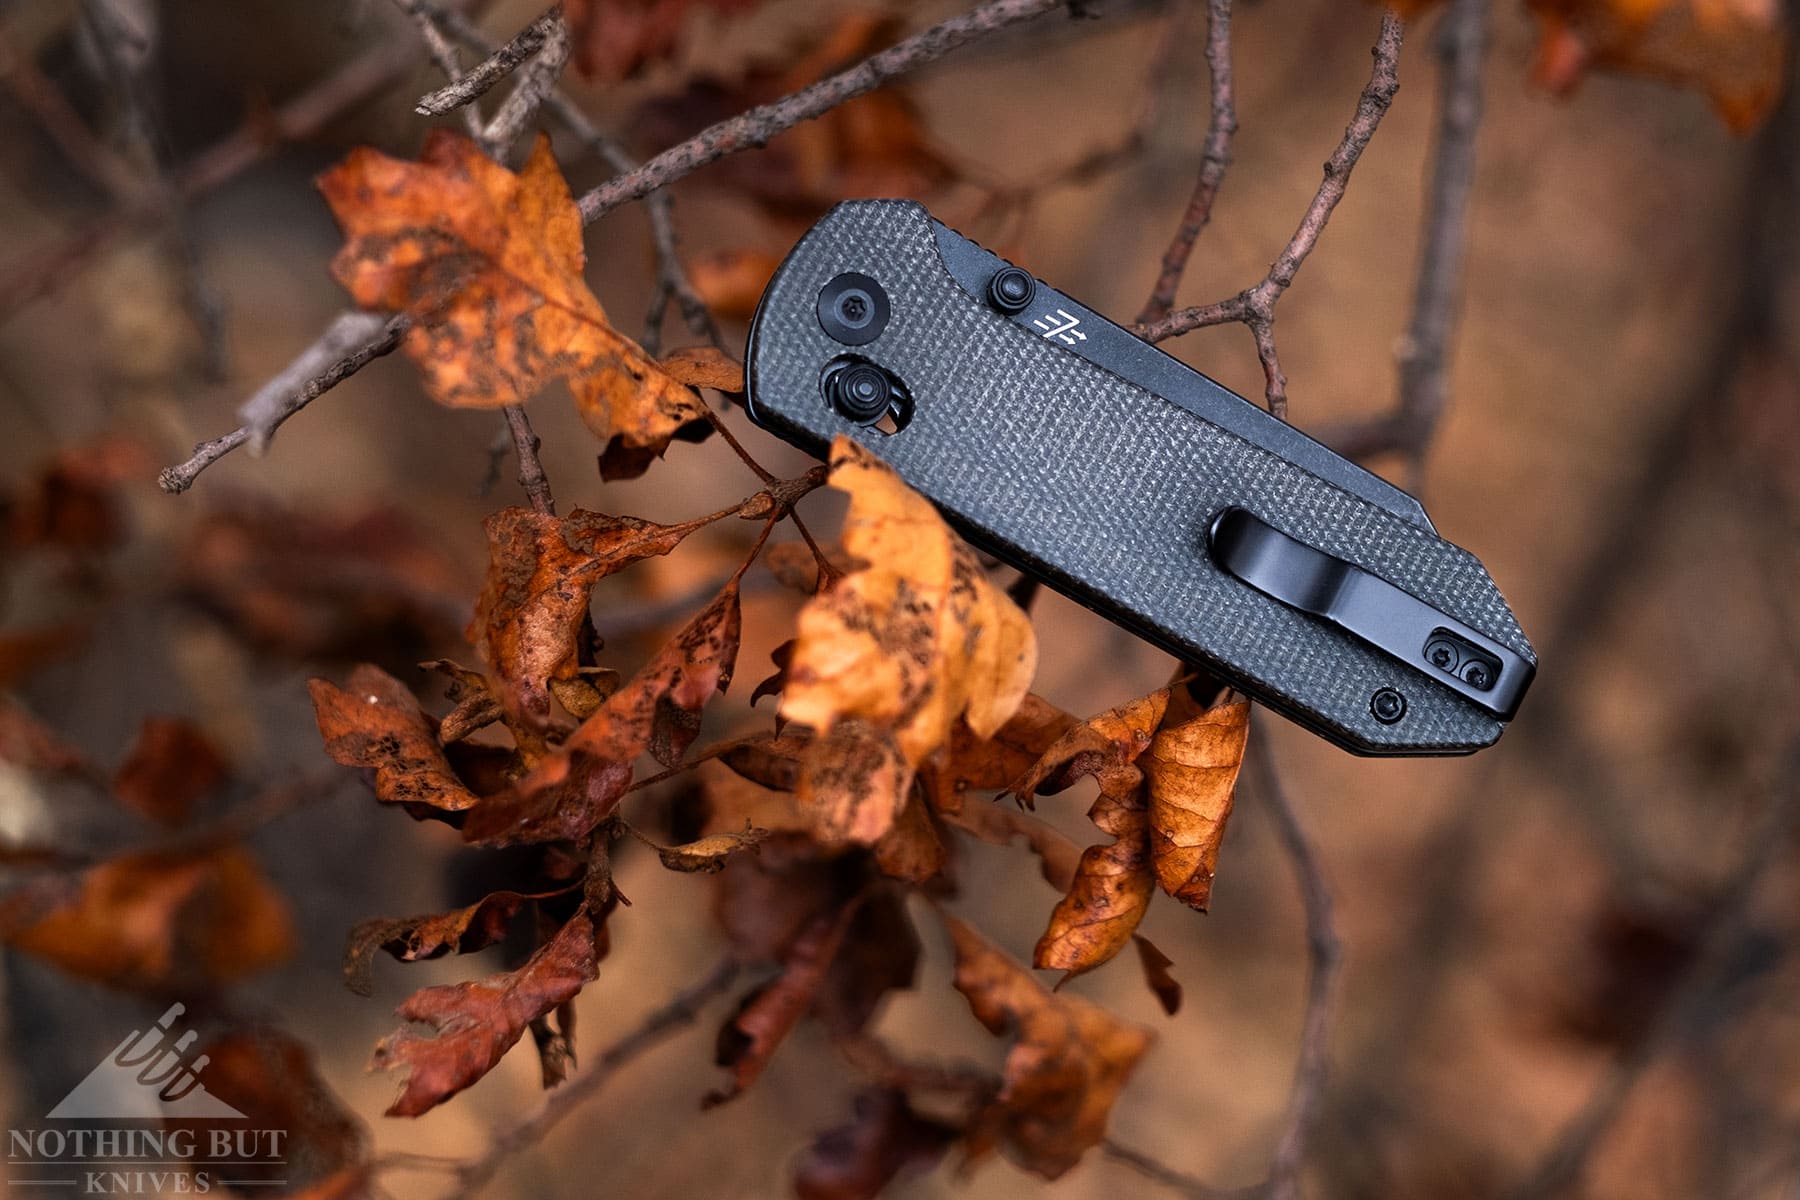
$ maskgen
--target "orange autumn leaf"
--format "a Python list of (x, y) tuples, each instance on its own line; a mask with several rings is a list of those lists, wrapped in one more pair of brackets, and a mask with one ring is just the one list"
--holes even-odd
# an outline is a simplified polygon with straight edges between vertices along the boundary
[(610, 446), (659, 453), (673, 436), (705, 419), (700, 397), (660, 368), (634, 341), (616, 331), (585, 281), (581, 218), (545, 138), (540, 137), (526, 166), (516, 174), (485, 156), (468, 137), (440, 128), (429, 136), (418, 163), (397, 160), (365, 146), (356, 149), (317, 181), (347, 237), (333, 264), (333, 273), (364, 309), (407, 313), (414, 321), (402, 342), (434, 400), (453, 407), (495, 408), (524, 402), (555, 380), (566, 380), (585, 422)]
[(503, 890), (484, 897), (475, 904), (448, 912), (394, 919), (377, 918), (359, 923), (350, 933), (343, 969), (347, 986), (359, 996), (372, 994), (371, 969), (376, 951), (384, 951), (401, 962), (428, 960), (450, 953), (463, 954), (480, 950), (503, 939), (512, 920), (525, 905), (539, 897)]
[(1003, 1088), (990, 1106), (976, 1117), (968, 1138), (972, 1155), (997, 1142), (1023, 1167), (1050, 1179), (1058, 1178), (1079, 1162), (1084, 1153), (1104, 1139), (1109, 1112), (1138, 1062), (1154, 1040), (1152, 1034), (1076, 997), (1046, 992), (1038, 982), (963, 921), (946, 918), (955, 951), (954, 983), (979, 1021), (996, 1035), (1013, 1034), (1015, 1039), (1003, 1063)]
[(437, 739), (438, 723), (424, 714), (406, 686), (370, 664), (355, 667), (345, 689), (340, 689), (322, 678), (308, 681), (316, 718), (327, 755), (340, 764), (374, 769), (377, 800), (403, 805), (415, 816), (462, 812), (476, 806), (477, 798), (453, 771)]
[(482, 981), (427, 987), (409, 996), (396, 1011), (404, 1020), (431, 1025), (437, 1036), (424, 1037), (403, 1026), (376, 1046), (371, 1067), (380, 1070), (408, 1070), (399, 1095), (385, 1112), (390, 1116), (419, 1116), (479, 1080), (494, 1067), (534, 1021), (555, 1011), (596, 977), (599, 954), (595, 923), (584, 906), (518, 970), (494, 975)]
[(1243, 762), (1249, 727), (1249, 701), (1241, 699), (1211, 707), (1189, 719), (1161, 727), (1142, 762), (1148, 780), (1150, 844), (1157, 880), (1164, 891), (1199, 911), (1207, 909), (1220, 846), (1232, 808), (1236, 781)]
[(1057, 905), (1033, 954), (1035, 967), (1066, 969), (1072, 977), (1106, 963), (1130, 943), (1154, 892), (1147, 802), (1138, 758), (1150, 746), (1170, 701), (1169, 689), (1163, 689), (1074, 726), (1049, 749), (1019, 784), (1018, 797), (1029, 805), (1038, 793), (1062, 790), (1083, 775), (1093, 775), (1102, 789), (1088, 814), (1101, 831), (1114, 835), (1113, 843), (1089, 847), (1082, 854), (1067, 894)]
[(1783, 89), (1790, 41), (1782, 0), (1526, 0), (1540, 21), (1540, 39), (1534, 73), (1538, 81), (1560, 92), (1573, 88), (1590, 68), (1644, 76), (1706, 93), (1725, 122), (1740, 133), (1754, 127), (1772, 108)]
[(80, 875), (71, 893), (56, 879), (18, 889), (0, 903), (0, 940), (78, 977), (125, 989), (159, 995), (217, 986), (269, 968), (291, 955), (295, 940), (293, 921), (286, 902), (267, 881), (247, 850), (229, 846), (194, 854), (132, 854), (109, 860)]
[(781, 708), (784, 718), (811, 726), (819, 735), (803, 766), (800, 796), (815, 816), (818, 836), (830, 843), (874, 844), (891, 828), (908, 796), (915, 769), (949, 739), (960, 717), (979, 738), (994, 735), (1022, 704), (1036, 669), (1036, 639), (1027, 616), (985, 577), (972, 551), (954, 535), (930, 503), (906, 486), (893, 471), (849, 439), (840, 436), (833, 445), (831, 483), (851, 496), (842, 538), (845, 551), (861, 564), (807, 603), (800, 615)]

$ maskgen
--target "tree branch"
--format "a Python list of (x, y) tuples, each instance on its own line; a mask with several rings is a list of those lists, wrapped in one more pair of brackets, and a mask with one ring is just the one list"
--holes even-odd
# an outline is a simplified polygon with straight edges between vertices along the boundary
[(571, 51), (570, 36), (559, 7), (549, 13), (550, 20), (538, 53), (518, 74), (518, 81), (483, 132), (485, 140), (503, 152), (524, 129), (546, 97), (555, 87)]
[(1410, 486), (1417, 490), (1425, 453), (1448, 403), (1450, 347), (1458, 319), (1469, 228), (1469, 202), (1474, 183), (1478, 131), (1482, 114), (1482, 71), (1488, 39), (1489, 0), (1453, 0), (1440, 35), (1439, 107), (1425, 232), (1411, 318), (1397, 354), (1400, 379), (1398, 401), (1391, 413), (1325, 433), (1328, 443), (1353, 458), (1396, 449), (1409, 456)]
[(1346, 188), (1351, 174), (1399, 89), (1397, 65), (1404, 34), (1404, 22), (1391, 11), (1384, 11), (1378, 36), (1372, 51), (1374, 67), (1345, 133), (1324, 166), (1324, 178), (1295, 231), (1262, 280), (1222, 302), (1175, 311), (1160, 320), (1137, 326), (1138, 334), (1153, 343), (1199, 328), (1233, 321), (1245, 324), (1254, 336), (1266, 379), (1265, 399), (1270, 412), (1285, 419), (1287, 406), (1286, 381), (1280, 366), (1273, 331), (1276, 305), (1317, 243)]
[(738, 973), (738, 963), (727, 954), (703, 977), (647, 1016), (638, 1027), (611, 1043), (590, 1067), (550, 1094), (544, 1105), (534, 1114), (499, 1132), (483, 1154), (460, 1165), (455, 1172), (459, 1184), (444, 1200), (465, 1200), (478, 1194), (512, 1156), (540, 1142), (550, 1130), (603, 1087), (620, 1068), (697, 1019), (704, 1006), (727, 989)]
[[(537, 52), (556, 25), (562, 24), (560, 3), (542, 14), (523, 29), (508, 43), (492, 50), (481, 62), (443, 87), (420, 98), (414, 111), (423, 116), (438, 116), (473, 103)], [(426, 6), (411, 0), (411, 6), (435, 24), (441, 21), (441, 16)]]
[(586, 192), (578, 201), (583, 220), (587, 224), (625, 203), (643, 197), (724, 157), (763, 145), (783, 131), (818, 116), (897, 77), (935, 61), (967, 43), (1065, 6), (1065, 0), (990, 0), (971, 11), (928, 28), (846, 70), (772, 103), (761, 105), (712, 126), (647, 161), (640, 167)]
[(1146, 326), (1168, 315), (1196, 241), (1209, 222), (1214, 203), (1230, 161), (1230, 146), (1237, 127), (1231, 57), (1231, 30), (1232, 0), (1208, 0), (1208, 34), (1205, 54), (1211, 79), (1210, 120), (1199, 172), (1190, 200), (1175, 234), (1163, 256), (1161, 272), (1137, 322)]
[(1262, 793), (1279, 836), (1292, 862), (1305, 910), (1309, 965), (1306, 1008), (1296, 1074), (1283, 1129), (1262, 1194), (1270, 1200), (1298, 1200), (1300, 1175), (1309, 1138), (1315, 1127), (1329, 1070), (1328, 1043), (1336, 1013), (1343, 951), (1334, 925), (1332, 896), (1316, 851), (1282, 785), (1273, 757), (1264, 739), (1251, 738), (1248, 757), (1260, 780)]

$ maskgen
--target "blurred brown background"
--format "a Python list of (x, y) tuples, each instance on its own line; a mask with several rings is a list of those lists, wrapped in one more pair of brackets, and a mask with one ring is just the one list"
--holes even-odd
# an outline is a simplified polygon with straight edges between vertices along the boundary
[[(1534, 29), (1517, 4), (1497, 3), (1451, 408), (1429, 456), (1422, 496), (1442, 533), (1478, 552), (1503, 587), (1543, 659), (1534, 693), (1503, 742), (1473, 760), (1355, 760), (1264, 713), (1253, 734), (1271, 742), (1333, 882), (1349, 968), (1309, 1194), (1365, 1198), (1503, 1196), (1647, 1037), (1656, 1049), (1570, 1194), (1614, 1198), (1800, 1196), (1800, 879), (1791, 832), (1736, 923), (1697, 966), (1709, 915), (1791, 772), (1800, 723), (1800, 265), (1792, 255), (1800, 123), (1791, 104), (1757, 135), (1734, 137), (1694, 94), (1602, 75), (1561, 101), (1526, 83)], [(179, 498), (156, 493), (153, 472), (236, 423), (234, 407), (306, 344), (345, 301), (324, 269), (339, 239), (309, 177), (359, 142), (411, 155), (426, 125), (410, 108), (438, 80), (422, 51), (396, 84), (184, 207), (178, 225), (123, 232), (63, 263), (0, 326), (0, 475), (18, 496), (53, 457), (126, 436), (147, 449), (124, 470), (124, 540), (96, 562), (9, 562), (0, 617), (9, 629), (80, 620), (87, 640), (14, 684), (36, 714), (104, 763), (113, 763), (146, 712), (192, 715), (228, 748), (240, 786), (323, 763), (302, 680), (368, 656), (391, 666), (454, 651), (483, 560), (481, 517), (518, 497), (510, 471), (483, 497), (494, 417), (434, 407), (399, 356), (379, 362), (292, 420), (262, 460), (236, 453)], [(1186, 1005), (1167, 1019), (1124, 960), (1070, 987), (1156, 1029), (1160, 1039), (1113, 1114), (1118, 1139), (1222, 1187), (1261, 1180), (1291, 1084), (1306, 968), (1298, 894), (1257, 797), (1246, 789), (1225, 846), (1210, 914), (1156, 905), (1145, 929), (1174, 958)], [(344, 930), (359, 919), (469, 901), (454, 836), (377, 807), (349, 777), (334, 792), (255, 836), (266, 867), (292, 900), (303, 937), (297, 957), (234, 994), (316, 1046), (328, 1081), (392, 1149), (461, 1154), (538, 1100), (537, 1067), (523, 1048), (469, 1093), (417, 1122), (380, 1119), (393, 1082), (362, 1067), (408, 989), (498, 970), (495, 956), (378, 968), (373, 999), (345, 991), (337, 968)], [(488, 1191), (493, 1196), (780, 1196), (792, 1153), (842, 1114), (853, 1085), (822, 1039), (803, 1027), (742, 1099), (702, 1115), (717, 1013), (632, 1067)], [(979, 206), (965, 169), (1027, 186), (1131, 129), (1169, 8), (1109, 3), (1095, 22), (1048, 20), (959, 54), (904, 86), (950, 179), (916, 181), (952, 225)], [(1279, 316), (1293, 420), (1316, 429), (1389, 406), (1413, 282), (1435, 89), (1430, 16), (1409, 31), (1399, 96)], [(1338, 0), (1262, 0), (1235, 20), (1239, 118), (1234, 163), (1180, 295), (1212, 301), (1258, 279), (1297, 221), (1366, 75), (1378, 12)], [(1135, 315), (1189, 190), (1207, 120), (1202, 15), (1194, 12), (1142, 151), (1097, 179), (1037, 194), (1027, 221), (992, 213), (966, 229), (1119, 320)], [(178, 164), (372, 43), (407, 34), (384, 4), (164, 1), (147, 80), (157, 153)], [(707, 886), (624, 848), (613, 952), (579, 1002), (583, 1045), (602, 1046), (717, 956)], [(6, 952), (1, 1090), (8, 1114), (40, 1114), (151, 1009)], [(689, 81), (784, 66), (839, 23), (839, 4), (770, 0), (741, 19), (697, 13), (676, 55), (626, 83), (574, 88), (591, 116), (645, 154)], [(225, 516), (349, 523), (379, 509), (389, 523), (337, 535), (361, 549), (417, 538), (407, 603), (346, 640), (282, 609), (284, 535), (256, 533), (243, 554), (204, 537)], [(531, 406), (561, 503), (673, 521), (736, 501), (753, 483), (721, 445), (677, 446), (639, 482), (601, 485), (592, 437), (556, 393)], [(14, 91), (0, 100), (0, 271), (25, 262), (114, 209)], [(1038, 691), (1073, 712), (1092, 713), (1163, 683), (1167, 659), (1058, 597), (1035, 609), (1044, 653)], [(783, 251), (806, 221), (758, 202), (731, 172), (758, 170), (753, 156), (675, 186), (684, 257)], [(661, 606), (726, 572), (749, 535), (733, 528), (605, 584), (594, 614), (624, 655), (667, 628)], [(969, 845), (956, 910), (1025, 958), (1055, 900), (1028, 855)], [(0, 7), (0, 33), (102, 131), (123, 118), (83, 58), (70, 3), (37, 0)], [(936, 925), (923, 920), (929, 958), (918, 988), (892, 1002), (879, 1027), (898, 1044), (994, 1063), (999, 1052), (954, 993)], [(1098, 1155), (1052, 1186), (992, 1159), (964, 1178), (949, 1164), (891, 1190), (901, 1197), (1161, 1194), (1149, 1181)], [(629, 208), (589, 228), (590, 281), (622, 329), (637, 331), (653, 277), (643, 213)], [(117, 835), (23, 774), (0, 766), (0, 834), (37, 840)], [(1246, 396), (1263, 381), (1247, 332), (1226, 325), (1165, 346)], [(789, 635), (798, 598), (759, 584), (748, 602), (740, 683)], [(1096, 840), (1078, 789), (1041, 807), (1082, 845)], [(805, 461), (733, 416), (762, 461), (798, 471)], [(502, 39), (536, 13), (508, 0), (480, 17)], [(719, 731), (755, 722), (742, 685), (709, 721)], [(577, 192), (607, 172), (558, 140)], [(957, 10), (935, 2), (891, 7), (909, 28)], [(216, 372), (193, 298), (196, 285), (218, 320)], [(396, 1174), (395, 1195), (435, 1196), (434, 1176)], [(830, 499), (806, 510), (831, 529)]]

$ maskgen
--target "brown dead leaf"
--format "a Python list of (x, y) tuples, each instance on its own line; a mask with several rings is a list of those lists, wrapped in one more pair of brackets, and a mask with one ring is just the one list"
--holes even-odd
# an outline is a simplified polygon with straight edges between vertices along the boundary
[(1170, 970), (1174, 962), (1152, 942), (1141, 935), (1135, 935), (1133, 941), (1136, 946), (1147, 985), (1157, 998), (1165, 1013), (1170, 1016), (1177, 1015), (1184, 995), (1181, 986), (1173, 977)]
[(738, 586), (735, 579), (563, 743), (541, 760), (507, 792), (483, 802), (464, 824), (465, 841), (494, 845), (523, 844), (563, 839), (580, 840), (610, 814), (631, 782), (634, 761), (647, 750), (668, 766), (679, 760), (697, 732), (700, 712), (707, 701), (730, 685), (742, 622)]
[(660, 365), (673, 378), (692, 388), (708, 388), (731, 394), (741, 394), (745, 389), (745, 371), (742, 364), (719, 349), (709, 346), (695, 346), (676, 349), (662, 359)]
[(921, 943), (906, 906), (904, 892), (888, 887), (863, 889), (843, 941), (831, 965), (815, 1010), (822, 1023), (838, 1037), (853, 1037), (862, 1033), (875, 1017), (888, 993), (914, 987), (921, 954)]
[(770, 831), (747, 826), (742, 831), (714, 833), (684, 844), (657, 848), (658, 855), (664, 866), (672, 870), (691, 873), (711, 873), (723, 870), (731, 856), (746, 850), (753, 851), (770, 836)]
[(280, 1161), (235, 1163), (232, 1178), (276, 1188), (287, 1195), (289, 1186), (323, 1185), (338, 1173), (364, 1161), (370, 1150), (369, 1130), (320, 1077), (312, 1052), (301, 1042), (272, 1027), (240, 1027), (206, 1043), (201, 1049), (207, 1061), (201, 1077), (206, 1090), (244, 1114), (247, 1126), (284, 1131)]
[(485, 980), (424, 988), (406, 999), (396, 1011), (404, 1020), (431, 1025), (437, 1036), (424, 1037), (403, 1026), (376, 1046), (371, 1066), (379, 1070), (408, 1069), (400, 1093), (386, 1111), (386, 1116), (419, 1116), (478, 1081), (493, 1068), (533, 1022), (573, 998), (597, 973), (596, 927), (584, 905), (517, 970), (494, 975)]
[(1076, 722), (1074, 717), (1032, 693), (1027, 695), (1014, 715), (988, 739), (976, 736), (963, 721), (954, 726), (949, 744), (929, 759), (919, 773), (938, 812), (960, 812), (969, 791), (999, 791), (1015, 785)]
[(115, 796), (128, 807), (168, 827), (180, 826), (188, 819), (195, 804), (219, 786), (226, 778), (227, 764), (221, 752), (199, 726), (182, 718), (153, 717), (146, 719), (133, 746), (111, 782)]
[(922, 885), (935, 878), (943, 871), (948, 855), (929, 808), (916, 788), (893, 825), (873, 846), (875, 861), (884, 875)]
[(985, 578), (972, 552), (952, 533), (929, 502), (905, 486), (895, 473), (847, 438), (838, 437), (832, 449), (832, 484), (850, 495), (843, 540), (846, 551), (866, 565), (845, 575), (802, 609), (782, 709), (784, 717), (813, 727), (819, 734), (804, 766), (801, 796), (817, 813), (821, 838), (870, 845), (884, 834), (898, 815), (917, 765), (947, 741), (959, 716), (979, 738), (996, 733), (1021, 705), (1035, 671), (1037, 647), (1028, 617)]
[(425, 715), (406, 686), (371, 665), (363, 664), (353, 670), (345, 690), (319, 678), (308, 682), (326, 754), (340, 764), (374, 769), (377, 800), (403, 805), (416, 817), (462, 812), (474, 808), (479, 800), (451, 769), (437, 740), (437, 723)]
[(482, 592), (466, 636), (495, 679), (500, 701), (514, 721), (541, 730), (550, 719), (551, 684), (579, 677), (578, 640), (589, 610), (592, 591), (599, 580), (643, 559), (669, 553), (705, 522), (668, 526), (577, 509), (563, 519), (512, 506), (485, 519), (489, 559)]
[(615, 330), (585, 282), (580, 216), (544, 136), (540, 136), (525, 167), (517, 175), (486, 157), (471, 139), (443, 128), (432, 130), (417, 163), (403, 162), (362, 146), (318, 179), (320, 187), (347, 236), (332, 266), (335, 275), (364, 309), (402, 312), (414, 318), (402, 344), (434, 399), (448, 406), (490, 408), (523, 403), (556, 379), (566, 380), (584, 420), (603, 442), (658, 453), (676, 433), (705, 418), (699, 396), (664, 372), (637, 344)]
[(1158, 730), (1142, 762), (1148, 781), (1149, 844), (1158, 882), (1166, 893), (1199, 910), (1207, 910), (1219, 849), (1232, 808), (1236, 781), (1243, 761), (1249, 728), (1249, 702), (1242, 699), (1217, 705)]
[(954, 982), (978, 1020), (995, 1035), (1016, 1034), (1003, 1066), (1004, 1087), (989, 1109), (978, 1116), (970, 1137), (972, 1154), (998, 1141), (1021, 1166), (1050, 1180), (1062, 1176), (1104, 1138), (1109, 1111), (1153, 1037), (1147, 1030), (1122, 1022), (1098, 1007), (1073, 996), (1047, 993), (1034, 979), (964, 922), (946, 917), (956, 956)]
[(1149, 747), (1169, 705), (1170, 689), (1164, 688), (1070, 727), (1040, 758), (1014, 789), (1020, 801), (1030, 808), (1039, 794), (1054, 794), (1066, 789), (1083, 776), (1094, 776), (1104, 795), (1120, 798), (1141, 787), (1143, 776), (1135, 762)]
[(1790, 35), (1781, 0), (1526, 0), (1539, 19), (1540, 37), (1534, 74), (1537, 81), (1561, 93), (1573, 89), (1590, 68), (1648, 77), (1706, 93), (1725, 122), (1739, 133), (1753, 128), (1770, 112), (1781, 93), (1786, 74)]
[(1060, 892), (1068, 892), (1073, 886), (1082, 851), (1081, 847), (1043, 820), (1010, 804), (983, 802), (966, 805), (960, 812), (943, 814), (943, 820), (993, 845), (1010, 846), (1016, 837), (1024, 837), (1027, 845), (1040, 859), (1041, 874), (1045, 881)]
[(6, 762), (26, 771), (61, 776), (91, 776), (99, 774), (81, 752), (63, 740), (58, 734), (29, 713), (24, 707), (9, 697), (0, 694), (0, 762)]
[(696, 293), (716, 317), (726, 320), (748, 321), (754, 314), (780, 260), (778, 256), (761, 249), (744, 248), (716, 251), (696, 258), (686, 265), (689, 279)]
[(854, 1099), (851, 1121), (824, 1131), (804, 1150), (794, 1168), (793, 1187), (798, 1200), (874, 1200), (902, 1172), (926, 1169), (941, 1157), (959, 1133), (952, 1127), (915, 1113), (902, 1090), (875, 1087), (860, 1093)]
[(721, 1028), (715, 1051), (715, 1064), (731, 1071), (727, 1085), (706, 1095), (702, 1107), (712, 1108), (739, 1095), (758, 1078), (780, 1044), (815, 1003), (854, 912), (853, 907), (838, 913), (821, 914), (811, 919), (788, 946), (779, 976), (744, 996), (736, 1013)]
[(126, 536), (126, 518), (120, 494), (122, 483), (148, 478), (154, 472), (154, 458), (144, 444), (125, 437), (106, 437), (65, 447), (13, 492), (0, 498), (0, 545), (18, 552), (53, 547), (89, 555), (118, 545)]
[(290, 956), (296, 939), (287, 903), (268, 883), (247, 850), (230, 846), (191, 855), (133, 854), (113, 859), (81, 874), (70, 889), (62, 880), (48, 880), (13, 891), (0, 904), (0, 939), (81, 979), (154, 995), (207, 989), (265, 970)]
[(428, 960), (450, 953), (462, 954), (477, 951), (503, 939), (514, 917), (529, 902), (540, 897), (507, 891), (492, 893), (473, 905), (447, 912), (403, 918), (376, 918), (358, 923), (349, 935), (343, 967), (347, 987), (363, 997), (372, 994), (370, 971), (376, 951), (384, 951), (400, 962)]

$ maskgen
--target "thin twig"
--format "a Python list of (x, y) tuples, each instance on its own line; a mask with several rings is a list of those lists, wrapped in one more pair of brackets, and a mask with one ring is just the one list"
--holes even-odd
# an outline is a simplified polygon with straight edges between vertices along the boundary
[(1426, 451), (1448, 403), (1450, 349), (1458, 319), (1469, 230), (1469, 202), (1474, 183), (1477, 137), (1483, 109), (1482, 70), (1487, 45), (1490, 0), (1453, 0), (1440, 34), (1439, 108), (1422, 251), (1410, 323), (1397, 353), (1400, 379), (1398, 401), (1391, 413), (1325, 435), (1340, 452), (1356, 457), (1397, 449), (1407, 455), (1411, 487), (1417, 489)]
[(513, 1156), (541, 1141), (551, 1129), (600, 1090), (620, 1068), (697, 1019), (704, 1006), (727, 989), (740, 969), (736, 961), (727, 954), (705, 976), (646, 1017), (636, 1028), (618, 1039), (601, 1052), (593, 1065), (555, 1091), (536, 1113), (497, 1133), (485, 1153), (457, 1168), (458, 1185), (444, 1200), (465, 1200), (478, 1194)]
[(550, 485), (539, 456), (540, 440), (536, 435), (522, 405), (506, 405), (503, 410), (519, 467), (519, 482), (526, 493), (535, 512), (549, 516), (555, 516), (555, 504)]
[(1282, 843), (1292, 862), (1305, 912), (1309, 965), (1306, 1006), (1298, 1062), (1286, 1115), (1263, 1194), (1270, 1200), (1298, 1200), (1301, 1171), (1309, 1139), (1317, 1121), (1329, 1069), (1328, 1044), (1336, 1013), (1343, 951), (1334, 925), (1332, 896), (1316, 851), (1286, 793), (1265, 739), (1252, 737), (1248, 757), (1258, 777), (1261, 792)]
[(1244, 323), (1254, 336), (1266, 379), (1265, 396), (1269, 410), (1285, 420), (1287, 405), (1286, 385), (1273, 332), (1276, 306), (1315, 247), (1345, 189), (1354, 168), (1389, 108), (1399, 87), (1397, 65), (1404, 34), (1404, 22), (1391, 11), (1384, 11), (1380, 31), (1372, 52), (1374, 67), (1343, 136), (1324, 166), (1324, 177), (1298, 226), (1262, 280), (1234, 296), (1213, 304), (1178, 310), (1159, 320), (1137, 328), (1140, 335), (1153, 343), (1202, 327), (1230, 322)]
[(1101, 1151), (1109, 1159), (1129, 1168), (1150, 1181), (1196, 1200), (1248, 1200), (1258, 1194), (1260, 1187), (1225, 1189), (1212, 1186), (1199, 1179), (1168, 1166), (1147, 1153), (1109, 1138), (1101, 1143)]
[[(449, 87), (457, 87), (464, 81), (464, 75), (456, 50), (432, 16), (417, 0), (393, 0), (397, 7), (413, 21), (430, 56), (450, 83)], [(482, 137), (484, 122), (477, 106), (468, 102), (461, 110), (459, 116), (469, 136), (478, 140)]]
[(637, 169), (621, 175), (585, 193), (578, 201), (583, 221), (588, 224), (620, 205), (643, 197), (729, 155), (766, 145), (777, 134), (820, 115), (897, 77), (938, 60), (971, 41), (1064, 7), (1067, 0), (990, 0), (971, 11), (928, 28), (846, 70), (781, 99), (714, 124), (693, 137), (653, 157)]
[[(395, 349), (411, 323), (410, 318), (400, 315), (384, 319), (377, 333), (355, 345), (283, 401), (273, 401), (259, 406), (255, 431), (248, 424), (219, 437), (198, 444), (188, 460), (164, 470), (157, 479), (162, 490), (173, 495), (187, 490), (202, 471), (231, 451), (251, 442), (259, 430), (264, 442), (286, 420), (369, 363)], [(319, 344), (328, 340), (341, 324), (335, 321), (322, 337), (297, 358), (297, 362), (312, 355)]]
[[(543, 44), (553, 27), (561, 23), (561, 5), (558, 4), (536, 18), (507, 43), (494, 49), (479, 63), (449, 84), (420, 98), (414, 111), (423, 116), (438, 116), (458, 108), (472, 104), (536, 53)], [(430, 10), (412, 0), (407, 1), (422, 14), (429, 14)], [(432, 13), (427, 18), (435, 23), (438, 18)]]
[(1751, 923), (1750, 905), (1767, 871), (1788, 853), (1795, 824), (1800, 821), (1800, 746), (1793, 746), (1785, 756), (1776, 791), (1751, 836), (1745, 856), (1722, 889), (1704, 921), (1696, 951), (1684, 976), (1659, 1008), (1647, 1033), (1619, 1062), (1524, 1182), (1508, 1193), (1509, 1200), (1550, 1200), (1578, 1184), (1591, 1154), (1612, 1127), (1631, 1092), (1649, 1068), (1680, 1040), (1740, 953)]
[(29, 56), (19, 53), (10, 40), (0, 35), (0, 81), (19, 104), (36, 118), (39, 126), (72, 165), (119, 204), (130, 207), (144, 203), (147, 184), (133, 164), (98, 138), (52, 81), (43, 74)]
[(571, 51), (570, 36), (559, 7), (549, 14), (550, 22), (538, 53), (518, 74), (516, 84), (484, 130), (484, 140), (501, 153), (514, 141), (527, 125), (547, 96), (554, 89)]
[(1208, 34), (1205, 54), (1210, 74), (1210, 119), (1199, 172), (1190, 200), (1175, 234), (1163, 256), (1160, 274), (1137, 322), (1149, 326), (1169, 313), (1196, 241), (1209, 222), (1214, 202), (1231, 161), (1230, 148), (1237, 126), (1231, 59), (1231, 30), (1232, 0), (1208, 0)]

